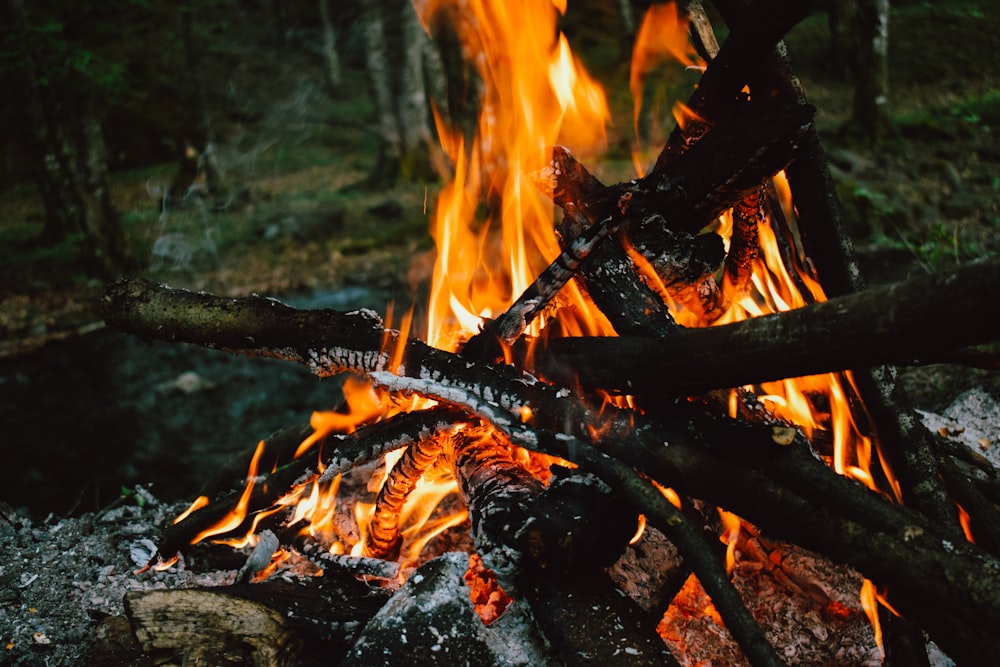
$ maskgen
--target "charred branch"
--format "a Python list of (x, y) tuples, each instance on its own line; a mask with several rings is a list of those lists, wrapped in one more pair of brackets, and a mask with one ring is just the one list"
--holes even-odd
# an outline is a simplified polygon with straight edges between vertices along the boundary
[[(687, 105), (694, 122), (675, 128), (654, 166), (653, 173), (661, 172), (692, 147), (708, 129), (728, 115), (741, 90), (753, 80), (755, 72), (787, 32), (808, 14), (812, 3), (789, 0), (761, 0), (755, 4), (754, 12), (748, 12), (739, 23), (733, 25), (730, 34), (712, 59)], [(708, 22), (699, 20), (695, 27), (703, 27)], [(697, 13), (697, 5), (693, 9)]]
[(453, 437), (455, 468), (472, 522), (472, 536), (477, 550), (486, 566), (496, 574), (504, 590), (513, 593), (517, 590), (517, 578), (523, 569), (523, 551), (514, 536), (529, 514), (532, 501), (542, 490), (543, 485), (511, 457), (509, 442), (500, 433), (489, 427), (467, 427)]
[[(788, 171), (804, 247), (814, 265), (827, 294), (838, 296), (861, 291), (866, 288), (847, 229), (846, 218), (838, 198), (826, 156), (815, 128), (810, 128), (803, 137)], [(896, 383), (894, 369), (876, 365), (855, 378), (866, 409), (872, 412), (881, 444), (897, 471), (904, 489), (904, 501), (935, 517), (956, 537), (960, 535), (958, 523), (933, 461), (930, 443), (925, 430), (912, 418), (912, 408), (902, 389)], [(751, 85), (773, 91), (778, 97), (797, 103), (804, 103), (805, 97), (790, 64), (783, 43), (779, 42), (772, 56), (755, 75)], [(760, 3), (743, 0), (716, 0), (715, 5), (731, 27), (740, 25), (760, 10)]]
[(777, 666), (783, 664), (746, 607), (731, 582), (715, 549), (709, 544), (701, 530), (688, 521), (682, 512), (671, 504), (655, 487), (628, 465), (575, 438), (556, 435), (546, 431), (530, 429), (518, 424), (505, 428), (515, 443), (573, 461), (605, 482), (638, 512), (645, 514), (650, 522), (667, 535), (690, 566), (712, 599), (728, 628), (754, 666)]
[[(431, 437), (451, 427), (464, 414), (456, 410), (436, 408), (429, 410), (400, 414), (349, 435), (330, 434), (318, 442), (316, 455), (305, 455), (276, 470), (255, 485), (247, 501), (248, 518), (218, 536), (246, 533), (255, 513), (270, 507), (294, 486), (320, 477), (319, 462), (324, 463), (323, 478), (329, 479), (358, 465), (374, 460), (388, 452)], [(168, 558), (187, 547), (202, 532), (218, 523), (234, 509), (242, 491), (234, 491), (216, 498), (204, 507), (165, 529), (158, 546), (159, 557)], [(309, 426), (288, 428), (272, 436), (276, 446), (282, 448), (283, 441), (300, 442), (309, 435)]]
[[(800, 134), (811, 124), (812, 107), (776, 105), (764, 101), (738, 104), (732, 113), (670, 164), (638, 181), (603, 187), (562, 148), (554, 151), (550, 192), (566, 213), (559, 230), (561, 246), (565, 252), (594, 222), (621, 217), (633, 223), (624, 225), (622, 242), (633, 247), (657, 246), (667, 229), (693, 235), (788, 164)], [(580, 268), (579, 277), (584, 288), (620, 335), (664, 336), (677, 328), (658, 290), (646, 283), (621, 243), (600, 243)], [(650, 224), (651, 219), (664, 222), (664, 226)]]
[[(561, 204), (572, 219), (564, 239), (567, 244), (580, 230), (580, 215), (592, 222), (611, 216), (622, 215), (634, 220), (656, 214), (662, 215), (671, 229), (696, 233), (748, 193), (756, 190), (764, 181), (789, 164), (800, 139), (811, 126), (813, 107), (803, 104), (789, 104), (764, 100), (742, 102), (733, 105), (731, 113), (671, 163), (639, 180), (602, 188), (596, 187), (593, 177), (576, 165), (565, 151), (557, 151), (558, 164), (553, 170), (553, 176), (559, 183), (551, 189), (557, 194), (556, 203), (568, 201), (570, 192), (577, 198), (572, 204)], [(581, 185), (564, 182), (581, 176), (585, 179)]]
[(431, 437), (421, 439), (407, 447), (402, 456), (390, 472), (376, 498), (374, 510), (364, 547), (364, 552), (367, 556), (392, 560), (398, 558), (402, 542), (399, 529), (400, 514), (407, 499), (421, 477), (435, 462), (442, 450), (444, 439)]
[(752, 275), (752, 265), (759, 255), (758, 244), (758, 230), (766, 216), (765, 201), (766, 203), (765, 187), (751, 192), (733, 207), (733, 229), (729, 252), (726, 258), (724, 281), (738, 295), (744, 293)]
[(487, 321), (480, 332), (467, 341), (462, 351), (462, 355), (472, 359), (495, 360), (502, 356), (503, 346), (511, 346), (533, 319), (543, 311), (599, 244), (618, 229), (620, 221), (609, 216), (589, 226), (545, 269), (505, 312), (495, 319)]
[[(559, 230), (563, 252), (568, 252), (577, 239), (598, 222), (620, 218), (637, 221), (653, 218), (666, 222), (666, 228), (694, 234), (787, 164), (801, 133), (810, 125), (812, 111), (809, 106), (787, 107), (761, 102), (740, 104), (736, 110), (670, 164), (640, 180), (604, 187), (563, 148), (555, 148), (548, 181), (543, 187), (567, 213)], [(584, 287), (620, 335), (666, 335), (677, 328), (657, 291), (643, 282), (624, 249), (613, 243), (600, 243), (591, 253), (590, 259), (581, 266), (580, 275)], [(656, 245), (665, 228), (646, 223), (634, 231), (627, 226), (624, 235), (628, 244), (637, 247)]]
[(585, 577), (555, 574), (534, 579), (535, 585), (528, 593), (532, 609), (541, 630), (565, 665), (614, 665), (624, 661), (631, 665), (676, 667), (679, 663), (670, 653), (656, 632), (656, 622), (647, 617), (629, 598), (622, 596), (603, 571), (594, 571)]
[(638, 518), (636, 512), (621, 502), (621, 498), (597, 477), (576, 472), (559, 474), (560, 468), (554, 468), (556, 475), (532, 503), (531, 515), (524, 520), (517, 534), (519, 545), (530, 557), (530, 566), (542, 573), (542, 577), (557, 574), (561, 576), (576, 575), (612, 565), (621, 555), (626, 545), (638, 529)]
[(976, 665), (993, 662), (1000, 648), (989, 627), (1000, 619), (1000, 561), (974, 545), (944, 537), (935, 523), (910, 509), (893, 505), (858, 484), (824, 469), (802, 444), (784, 447), (768, 441), (761, 430), (729, 420), (719, 420), (717, 429), (702, 420), (697, 424), (698, 433), (707, 433), (708, 448), (690, 448), (681, 452), (677, 441), (665, 442), (650, 434), (647, 446), (607, 444), (606, 450), (664, 483), (668, 480), (678, 492), (713, 502), (747, 519), (768, 535), (799, 544), (851, 565), (878, 585), (888, 587), (888, 600), (904, 615), (918, 622), (950, 656)]
[(591, 664), (600, 657), (628, 654), (630, 664), (677, 665), (655, 632), (655, 626), (625, 597), (620, 595), (600, 568), (611, 564), (620, 554), (636, 527), (636, 515), (609, 497), (608, 489), (594, 479), (576, 475), (560, 478), (545, 487), (510, 458), (510, 444), (496, 430), (469, 427), (454, 436), (456, 467), (469, 508), (477, 550), (486, 565), (496, 574), (505, 590), (528, 601), (541, 630), (563, 664)]
[(976, 544), (996, 555), (1000, 556), (1000, 515), (995, 504), (987, 498), (950, 458), (938, 459), (938, 467), (949, 495), (968, 514), (971, 532)]
[(714, 389), (888, 363), (911, 362), (927, 352), (996, 340), (996, 330), (982, 315), (984, 306), (1000, 298), (1000, 262), (995, 261), (970, 265), (788, 311), (704, 329), (683, 329), (664, 339), (594, 337), (549, 339), (544, 349), (535, 351), (535, 362), (540, 372), (554, 381), (578, 380), (583, 386), (633, 394), (695, 394)]
[[(656, 284), (657, 290), (664, 298), (678, 302), (690, 310), (700, 313), (712, 310), (722, 299), (714, 276), (726, 257), (721, 237), (710, 233), (693, 236), (686, 232), (670, 230), (665, 219), (657, 214), (646, 218), (640, 222), (634, 232), (622, 240), (629, 257), (641, 268), (647, 282)], [(631, 245), (632, 240), (639, 245)]]

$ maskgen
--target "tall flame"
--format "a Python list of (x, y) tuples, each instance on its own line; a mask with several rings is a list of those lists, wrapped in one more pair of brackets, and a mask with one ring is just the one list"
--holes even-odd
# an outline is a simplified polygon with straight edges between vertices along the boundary
[[(873, 442), (862, 431), (855, 420), (849, 396), (856, 394), (850, 372), (817, 375), (764, 383), (754, 389), (776, 415), (797, 424), (810, 439), (821, 429), (827, 431), (833, 446), (832, 466), (838, 473), (852, 478), (898, 501), (900, 497), (898, 485), (884, 461), (873, 459)], [(692, 325), (721, 324), (802, 307), (811, 302), (826, 301), (826, 295), (817, 280), (804, 269), (793, 274), (783, 259), (776, 232), (769, 219), (758, 226), (760, 255), (755, 261), (750, 288), (743, 294), (725, 294), (723, 300), (731, 304), (726, 312), (711, 322), (694, 322)], [(795, 221), (790, 189), (784, 172), (779, 172), (772, 181), (785, 217), (793, 229)], [(731, 230), (731, 216), (721, 217), (718, 230), (728, 247)], [(879, 489), (873, 463), (879, 463), (887, 489)], [(691, 322), (691, 313), (679, 312), (677, 317)]]
[[(427, 338), (431, 344), (453, 349), (461, 339), (477, 331), (482, 318), (500, 314), (559, 252), (553, 224), (553, 205), (536, 187), (533, 177), (549, 163), (551, 147), (559, 142), (584, 155), (603, 148), (606, 142), (605, 126), (610, 116), (605, 95), (572, 53), (565, 35), (557, 29), (556, 20), (565, 7), (546, 0), (512, 3), (471, 0), (453, 7), (467, 62), (473, 63), (482, 82), (477, 132), (472, 146), (466, 146), (463, 137), (439, 121), (439, 134), (454, 165), (454, 177), (439, 195), (432, 231), (438, 250), (430, 299)], [(594, 310), (571, 285), (565, 294), (584, 314)], [(578, 324), (591, 332), (593, 323)], [(482, 201), (488, 202), (488, 211), (481, 211)], [(537, 333), (542, 323), (536, 323), (532, 333)]]

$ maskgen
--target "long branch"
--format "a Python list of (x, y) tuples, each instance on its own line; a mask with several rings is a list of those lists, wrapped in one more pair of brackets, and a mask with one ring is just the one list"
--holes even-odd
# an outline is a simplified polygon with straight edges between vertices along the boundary
[(733, 387), (792, 377), (859, 368), (884, 363), (910, 363), (950, 348), (989, 342), (997, 338), (997, 330), (984, 313), (1000, 299), (1000, 261), (992, 260), (844, 296), (794, 310), (704, 329), (682, 329), (665, 338), (566, 338), (549, 340), (546, 348), (535, 353), (538, 370), (556, 381), (578, 380), (583, 386), (635, 394), (662, 392), (696, 394), (711, 389)]

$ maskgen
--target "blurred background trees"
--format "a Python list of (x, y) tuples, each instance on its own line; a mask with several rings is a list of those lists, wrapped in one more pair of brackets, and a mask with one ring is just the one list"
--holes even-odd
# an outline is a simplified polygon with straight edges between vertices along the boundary
[[(423, 27), (417, 15), (430, 0), (318, 0), (313, 3), (288, 3), (277, 0), (0, 0), (0, 77), (5, 103), (0, 108), (0, 188), (31, 179), (44, 205), (44, 226), (32, 239), (32, 247), (78, 246), (91, 275), (107, 277), (144, 266), (154, 255), (149, 246), (168, 237), (166, 222), (175, 211), (196, 210), (207, 217), (261, 203), (246, 175), (264, 159), (291, 160), (291, 152), (317, 138), (346, 166), (363, 161), (365, 174), (350, 185), (356, 189), (381, 191), (409, 183), (433, 185), (448, 168), (439, 152), (433, 110), (445, 124), (468, 137), (476, 123), (478, 88), (444, 10)], [(867, 147), (892, 137), (889, 78), (889, 0), (822, 0), (814, 12), (829, 15), (827, 64), (848, 80), (855, 97), (848, 125)], [(572, 34), (574, 49), (612, 85), (628, 80), (629, 47), (649, 0), (622, 0), (612, 3), (583, 0), (570, 3), (562, 23)], [(136, 230), (134, 212), (112, 196), (108, 175), (173, 163), (171, 176), (147, 178), (147, 189), (159, 210), (158, 224)], [(982, 15), (975, 0), (951, 0), (940, 10), (901, 0), (892, 6), (965, 19)], [(344, 129), (365, 138), (345, 145)], [(626, 106), (612, 87), (613, 102)], [(218, 233), (202, 245), (217, 243)]]

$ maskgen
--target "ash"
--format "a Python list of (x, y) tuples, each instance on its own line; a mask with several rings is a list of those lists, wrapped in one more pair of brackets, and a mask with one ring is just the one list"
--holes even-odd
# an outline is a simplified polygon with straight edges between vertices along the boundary
[(987, 459), (994, 468), (1000, 470), (1000, 401), (984, 388), (976, 387), (960, 395), (940, 414), (917, 410), (925, 427), (952, 441), (963, 444), (971, 450)]
[(14, 667), (44, 665), (52, 667), (67, 665), (127, 664), (140, 656), (125, 619), (124, 598), (126, 591), (185, 588), (233, 583), (236, 572), (196, 574), (176, 565), (169, 571), (136, 573), (156, 550), (154, 542), (163, 526), (184, 509), (184, 505), (168, 505), (160, 502), (141, 486), (117, 507), (76, 517), (36, 522), (0, 503), (0, 628), (0, 665)]

